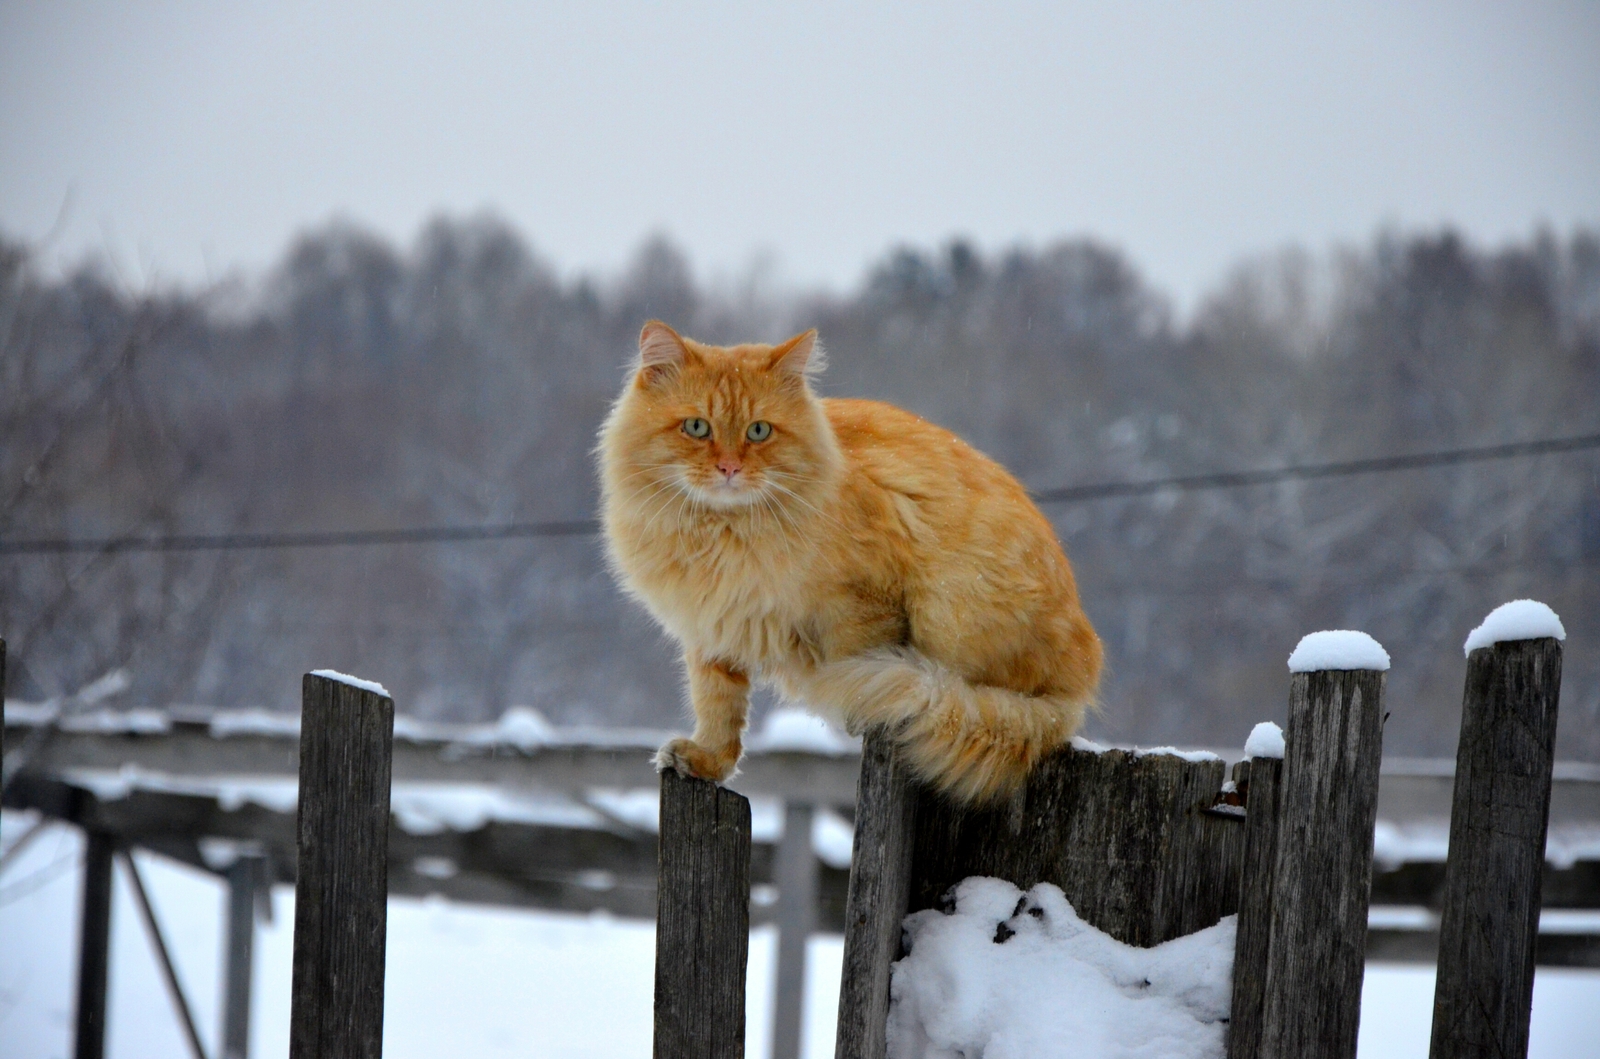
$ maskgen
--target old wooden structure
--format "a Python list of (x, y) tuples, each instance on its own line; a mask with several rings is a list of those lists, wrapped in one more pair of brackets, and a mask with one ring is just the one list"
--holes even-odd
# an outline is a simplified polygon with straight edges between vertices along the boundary
[[(1279, 792), (1292, 786), (1296, 725), (1291, 718), (1290, 761), (1235, 762), (1231, 775), (1248, 803), (1246, 810), (1215, 804), (1228, 763), (1130, 751), (1065, 753), (1040, 773), (1020, 804), (1000, 813), (964, 814), (917, 789), (896, 769), (890, 745), (871, 738), (860, 751), (754, 746), (735, 785), (755, 806), (742, 906), (751, 924), (780, 923), (779, 980), (794, 983), (804, 971), (804, 937), (815, 929), (849, 934), (839, 1034), (868, 1043), (887, 1010), (887, 969), (899, 946), (898, 917), (881, 909), (931, 907), (961, 873), (992, 872), (1019, 882), (1073, 880), (1075, 844), (1159, 869), (1066, 890), (1086, 917), (1114, 934), (1147, 944), (1241, 910), (1231, 1053), (1267, 1056), (1258, 1033), (1268, 1022), (1272, 921), (1281, 886)], [(229, 889), (222, 1055), (247, 1055), (250, 944), (266, 887), (294, 883), (301, 869), (293, 789), (305, 730), (186, 710), (139, 716), (11, 704), (5, 719), (5, 804), (81, 828), (86, 837), (77, 1055), (97, 1055), (103, 1039), (111, 872), (136, 871), (131, 850), (171, 857), (216, 875)], [(565, 733), (544, 742), (521, 744), (406, 722), (395, 725), (384, 881), (388, 895), (443, 894), (454, 900), (652, 917), (669, 895), (651, 796), (648, 821), (595, 792), (651, 790), (658, 782), (647, 761), (659, 734)], [(1370, 870), (1372, 909), (1366, 917), (1345, 909), (1337, 918), (1346, 952), (1358, 939), (1370, 956), (1432, 961), (1448, 918), (1444, 858), (1394, 846), (1393, 834), (1426, 831), (1468, 825), (1461, 799), (1483, 798), (1482, 768), (1463, 758), (1461, 763), (1384, 761), (1381, 776), (1362, 779), (1377, 798), (1378, 856), (1345, 857), (1346, 884)], [(1525, 831), (1520, 854), (1486, 852), (1492, 863), (1515, 859), (1548, 910), (1600, 909), (1600, 862), (1583, 852), (1560, 855), (1562, 831), (1600, 824), (1600, 767), (1539, 761), (1535, 754), (1523, 772), (1545, 785), (1550, 833)], [(439, 784), (568, 799), (547, 823), (523, 814), (416, 828), (406, 818), (406, 791)], [(1590, 927), (1540, 932), (1535, 905), (1515, 959), (1600, 966), (1600, 932)], [(820, 861), (807, 827), (826, 818), (854, 829), (854, 879), (839, 859)], [(1122, 828), (1087, 817), (1063, 826), (1056, 808), (1101, 789), (1120, 791)], [(775, 1028), (774, 1054), (792, 1056), (798, 1049), (799, 993), (790, 985)], [(1303, 703), (1347, 701), (1350, 681), (1327, 674), (1325, 690), (1307, 678)], [(1478, 680), (1503, 698), (1525, 684), (1554, 701), (1551, 683), (1500, 675)], [(1027, 839), (1000, 849), (981, 840), (990, 828)], [(256, 777), (261, 789), (216, 786), (217, 776)], [(1371, 808), (1351, 805), (1341, 819), (1359, 822)], [(1502, 768), (1493, 782), (1500, 795), (1510, 789)], [(590, 823), (573, 823), (575, 808), (592, 814)], [(153, 910), (147, 927), (163, 949)], [(8, 862), (27, 841), (8, 841)], [(173, 977), (175, 1012), (185, 1008)], [(1474, 716), (1470, 677), (1466, 723)]]

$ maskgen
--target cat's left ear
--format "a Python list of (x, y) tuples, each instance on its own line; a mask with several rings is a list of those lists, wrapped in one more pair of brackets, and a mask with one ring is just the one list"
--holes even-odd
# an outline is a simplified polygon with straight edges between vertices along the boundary
[(826, 354), (819, 341), (817, 329), (812, 329), (798, 335), (775, 347), (769, 357), (768, 368), (803, 378), (821, 373), (826, 368)]

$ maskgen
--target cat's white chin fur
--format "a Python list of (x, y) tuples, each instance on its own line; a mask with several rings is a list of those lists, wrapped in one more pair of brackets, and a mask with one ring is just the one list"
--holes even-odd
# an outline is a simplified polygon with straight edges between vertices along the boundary
[(685, 489), (694, 500), (708, 507), (724, 509), (732, 509), (750, 506), (758, 502), (764, 491), (757, 485), (719, 485), (707, 488), (686, 482)]

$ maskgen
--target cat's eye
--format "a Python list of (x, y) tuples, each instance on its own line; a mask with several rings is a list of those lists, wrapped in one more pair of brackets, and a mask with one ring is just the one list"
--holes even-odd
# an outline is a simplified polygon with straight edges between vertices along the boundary
[(772, 427), (770, 423), (765, 421), (755, 421), (748, 427), (746, 434), (748, 439), (753, 442), (760, 442), (766, 440), (772, 434)]
[(703, 439), (711, 435), (711, 426), (705, 419), (696, 417), (692, 417), (683, 421), (682, 428), (685, 433), (694, 439)]

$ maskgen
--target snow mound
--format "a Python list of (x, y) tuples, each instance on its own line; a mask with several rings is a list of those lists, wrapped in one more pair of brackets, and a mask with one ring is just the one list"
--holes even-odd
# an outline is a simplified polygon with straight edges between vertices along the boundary
[(768, 717), (759, 734), (749, 740), (749, 749), (760, 752), (775, 752), (786, 751), (815, 753), (833, 756), (859, 752), (861, 743), (840, 732), (822, 718), (802, 709), (790, 707), (774, 709)]
[(352, 676), (330, 669), (321, 669), (311, 671), (310, 675), (335, 681), (392, 699), (392, 697), (380, 683)]
[(1552, 637), (1559, 641), (1565, 641), (1565, 630), (1559, 618), (1549, 606), (1535, 600), (1522, 599), (1504, 603), (1489, 613), (1480, 625), (1471, 632), (1464, 643), (1464, 655), (1469, 655), (1473, 650), (1502, 642)]
[(1312, 633), (1303, 637), (1289, 658), (1288, 663), (1290, 671), (1295, 673), (1331, 670), (1363, 670), (1386, 671), (1390, 668), (1390, 656), (1376, 640), (1364, 632), (1349, 630), (1332, 630)]
[(1123, 944), (1083, 922), (1057, 887), (1042, 883), (1024, 894), (1007, 881), (971, 877), (957, 886), (953, 914), (930, 910), (912, 914), (904, 920), (910, 954), (893, 966), (888, 1034), (890, 1059), (951, 1059), (976, 1055), (997, 1059), (1222, 1059), (1230, 1003), (1236, 917), (1228, 917), (1214, 926), (1146, 950)]
[(1281, 760), (1285, 755), (1285, 740), (1283, 730), (1274, 722), (1260, 722), (1253, 728), (1244, 746), (1245, 758), (1276, 758)]

